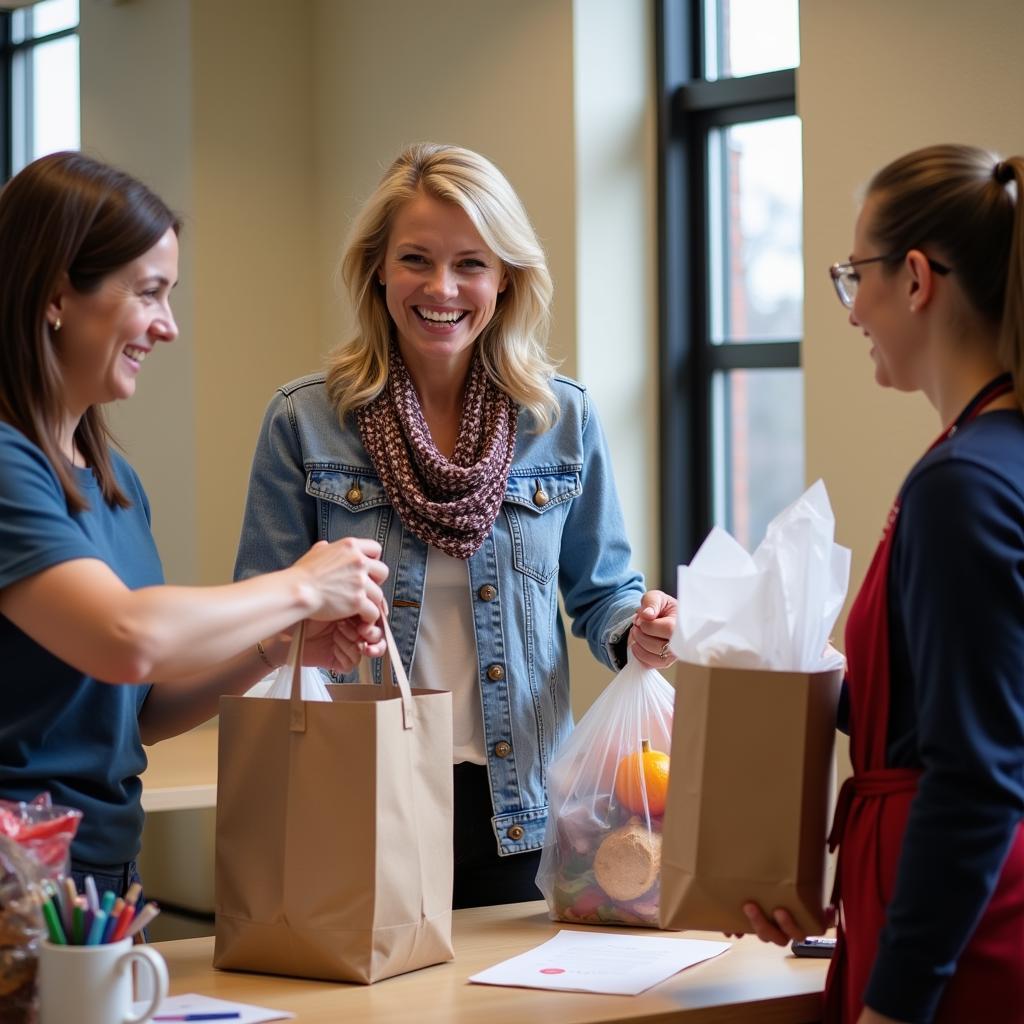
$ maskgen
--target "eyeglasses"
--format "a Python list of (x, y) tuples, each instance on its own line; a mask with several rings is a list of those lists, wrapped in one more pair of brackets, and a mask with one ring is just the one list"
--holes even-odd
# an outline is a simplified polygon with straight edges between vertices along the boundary
[[(907, 251), (895, 253), (834, 264), (828, 270), (840, 301), (846, 308), (852, 308), (860, 281), (860, 275), (856, 269), (860, 266), (880, 261), (897, 262), (905, 258)], [(945, 275), (951, 272), (951, 268), (928, 257), (928, 264), (935, 273)]]

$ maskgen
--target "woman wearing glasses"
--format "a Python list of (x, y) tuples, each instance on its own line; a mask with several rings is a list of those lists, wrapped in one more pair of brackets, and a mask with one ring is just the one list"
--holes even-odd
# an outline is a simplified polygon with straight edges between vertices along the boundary
[[(826, 991), (828, 1019), (852, 1022), (919, 1021), (1024, 1021), (1024, 400), (1024, 156), (1001, 161), (976, 148), (946, 145), (914, 151), (875, 174), (856, 225), (852, 258), (830, 270), (840, 298), (869, 342), (879, 385), (926, 394), (944, 430), (905, 480), (888, 518), (882, 540), (849, 617), (845, 644), (849, 661), (843, 713), (848, 720), (854, 775), (840, 793), (833, 836), (839, 843), (840, 938)], [(759, 936), (782, 944), (798, 934), (784, 909), (769, 918), (752, 903), (745, 908)]]

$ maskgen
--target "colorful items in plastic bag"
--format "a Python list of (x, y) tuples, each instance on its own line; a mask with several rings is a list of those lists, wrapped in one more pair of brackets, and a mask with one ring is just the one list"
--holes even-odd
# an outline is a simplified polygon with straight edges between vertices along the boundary
[(658, 927), (661, 853), (661, 826), (668, 784), (674, 691), (661, 675), (631, 659), (584, 716), (553, 761), (549, 773), (549, 820), (537, 883), (547, 899), (551, 918), (578, 923), (636, 925)]

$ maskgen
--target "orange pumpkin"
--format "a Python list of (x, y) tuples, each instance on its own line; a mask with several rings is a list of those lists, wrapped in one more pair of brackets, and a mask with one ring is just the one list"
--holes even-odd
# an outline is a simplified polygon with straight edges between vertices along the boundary
[(617, 800), (632, 814), (643, 814), (646, 808), (650, 815), (657, 816), (664, 812), (667, 796), (670, 756), (664, 752), (652, 750), (649, 739), (643, 739), (640, 750), (629, 754), (620, 760), (616, 773), (615, 793)]

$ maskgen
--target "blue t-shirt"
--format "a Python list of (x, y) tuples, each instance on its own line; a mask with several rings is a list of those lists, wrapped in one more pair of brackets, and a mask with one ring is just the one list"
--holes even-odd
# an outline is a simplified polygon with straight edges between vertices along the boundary
[(866, 999), (870, 1007), (900, 1020), (930, 1021), (960, 954), (991, 897), (1004, 860), (1024, 816), (1024, 417), (1012, 410), (982, 414), (920, 460), (904, 483), (888, 578), (891, 684), (886, 765), (923, 770), (902, 846), (896, 883)]
[[(148, 685), (112, 685), (100, 682), (59, 660), (0, 614), (0, 797), (25, 801), (48, 789), (55, 803), (76, 807), (85, 813), (71, 850), (74, 860), (97, 866), (121, 864), (137, 856), (143, 819), (140, 774), (148, 764), (139, 735), (138, 714), (149, 691)], [(117, 480), (132, 504), (127, 510), (107, 505), (91, 470), (76, 470), (76, 481), (90, 508), (80, 513), (70, 513), (56, 473), (41, 450), (10, 425), (0, 422), (0, 589), (61, 562), (90, 557), (104, 562), (132, 589), (164, 582), (161, 564), (151, 531), (148, 501), (137, 475), (121, 456), (111, 453)]]

